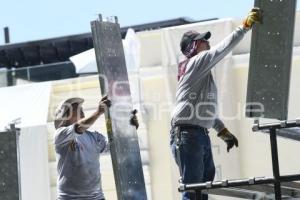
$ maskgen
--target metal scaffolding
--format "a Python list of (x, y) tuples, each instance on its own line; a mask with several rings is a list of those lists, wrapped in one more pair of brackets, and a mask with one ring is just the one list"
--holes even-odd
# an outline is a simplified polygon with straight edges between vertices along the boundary
[[(289, 128), (300, 127), (300, 120), (296, 120), (286, 121), (275, 122), (277, 123), (260, 124), (258, 123), (253, 126), (253, 131), (264, 131), (268, 130), (270, 134), (271, 153), (272, 157), (273, 177), (261, 177), (244, 179), (234, 180), (228, 180), (212, 182), (201, 183), (193, 184), (180, 184), (179, 189), (180, 192), (187, 191), (194, 191), (197, 195), (203, 193), (213, 194), (250, 199), (257, 199), (258, 197), (262, 197), (262, 193), (270, 197), (270, 199), (274, 199), (274, 196), (269, 194), (275, 194), (275, 198), (277, 200), (289, 198), (300, 198), (300, 183), (294, 182), (293, 181), (300, 181), (300, 174), (296, 174), (281, 176), (280, 173), (280, 169), (278, 160), (278, 156), (277, 137), (276, 133), (282, 129), (288, 131)], [(223, 188), (230, 188), (229, 190)], [(201, 194), (200, 197), (196, 197), (201, 199)]]

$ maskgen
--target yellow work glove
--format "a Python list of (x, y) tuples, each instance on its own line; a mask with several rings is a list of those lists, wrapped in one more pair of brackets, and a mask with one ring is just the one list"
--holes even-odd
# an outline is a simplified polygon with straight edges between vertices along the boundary
[(243, 27), (247, 29), (253, 28), (252, 27), (254, 23), (259, 23), (261, 22), (261, 18), (260, 14), (261, 12), (259, 8), (255, 7), (256, 8), (253, 8), (246, 18), (243, 21)]
[(235, 145), (237, 148), (238, 146), (238, 141), (236, 137), (231, 133), (229, 132), (227, 128), (225, 128), (223, 129), (219, 132), (217, 136), (221, 138), (223, 140), (224, 140), (227, 145), (227, 151), (228, 153), (230, 149)]

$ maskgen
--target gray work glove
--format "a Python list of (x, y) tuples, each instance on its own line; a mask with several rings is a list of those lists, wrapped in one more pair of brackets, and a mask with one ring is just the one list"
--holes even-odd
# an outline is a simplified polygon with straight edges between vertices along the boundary
[(228, 153), (230, 149), (235, 145), (237, 148), (238, 146), (238, 141), (236, 137), (231, 133), (229, 132), (227, 128), (225, 128), (221, 130), (217, 135), (219, 137), (223, 140), (224, 140), (227, 145), (227, 151)]
[(130, 124), (136, 127), (137, 130), (139, 126), (139, 124), (138, 119), (136, 115), (137, 114), (137, 110), (135, 109), (130, 113), (132, 114), (130, 118)]

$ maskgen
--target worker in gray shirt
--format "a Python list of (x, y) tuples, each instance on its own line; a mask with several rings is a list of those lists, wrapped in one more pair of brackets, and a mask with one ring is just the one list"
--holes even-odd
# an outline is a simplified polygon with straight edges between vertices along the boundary
[[(109, 150), (109, 145), (105, 137), (101, 133), (94, 131), (89, 131), (88, 128), (104, 113), (106, 108), (110, 106), (111, 102), (105, 95), (100, 101), (95, 112), (86, 118), (82, 108), (83, 98), (71, 98), (66, 100), (59, 105), (56, 114), (54, 124), (56, 129), (54, 143), (58, 161), (57, 168), (58, 175), (57, 184), (58, 200), (104, 200), (104, 197), (101, 185), (100, 163), (99, 160), (100, 153), (104, 152)], [(138, 122), (134, 111), (130, 121), (131, 125), (138, 127)]]
[[(172, 118), (171, 143), (172, 152), (179, 167), (181, 176), (181, 180), (184, 184), (201, 183), (199, 182), (213, 181), (215, 174), (215, 168), (213, 160), (210, 139), (208, 133), (208, 129), (213, 128), (218, 132), (218, 136), (226, 142), (228, 152), (234, 145), (238, 147), (238, 140), (225, 126), (223, 122), (218, 118), (217, 97), (217, 89), (211, 71), (212, 68), (222, 59), (241, 41), (245, 34), (255, 23), (259, 22), (259, 8), (254, 8), (243, 22), (243, 24), (235, 29), (231, 34), (213, 48), (210, 48), (208, 39), (212, 36), (210, 32), (200, 33), (193, 31), (186, 32), (182, 37), (180, 45), (182, 53), (186, 56), (185, 60), (179, 64), (178, 71), (178, 88), (176, 94), (176, 103)], [(206, 200), (209, 196), (190, 192), (183, 192), (182, 200), (190, 200), (199, 199)]]

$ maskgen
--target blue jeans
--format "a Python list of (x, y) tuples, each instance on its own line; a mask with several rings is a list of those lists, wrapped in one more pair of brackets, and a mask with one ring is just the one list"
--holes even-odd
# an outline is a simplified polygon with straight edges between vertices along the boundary
[[(182, 183), (186, 184), (206, 182), (209, 181), (213, 181), (215, 174), (215, 169), (211, 147), (211, 144), (207, 129), (200, 127), (194, 128), (196, 127), (182, 127), (179, 129), (180, 133), (179, 152), (177, 152), (176, 147), (176, 137), (175, 128), (172, 128), (170, 132), (171, 134), (171, 139), (170, 143), (173, 155), (178, 166), (181, 167), (181, 173)], [(200, 194), (196, 194), (193, 192), (183, 192), (182, 196), (182, 200), (193, 200), (200, 199)], [(203, 193), (201, 196), (201, 200), (208, 200), (208, 195)], [(177, 156), (180, 151), (180, 156)], [(178, 159), (180, 158), (180, 162)]]

